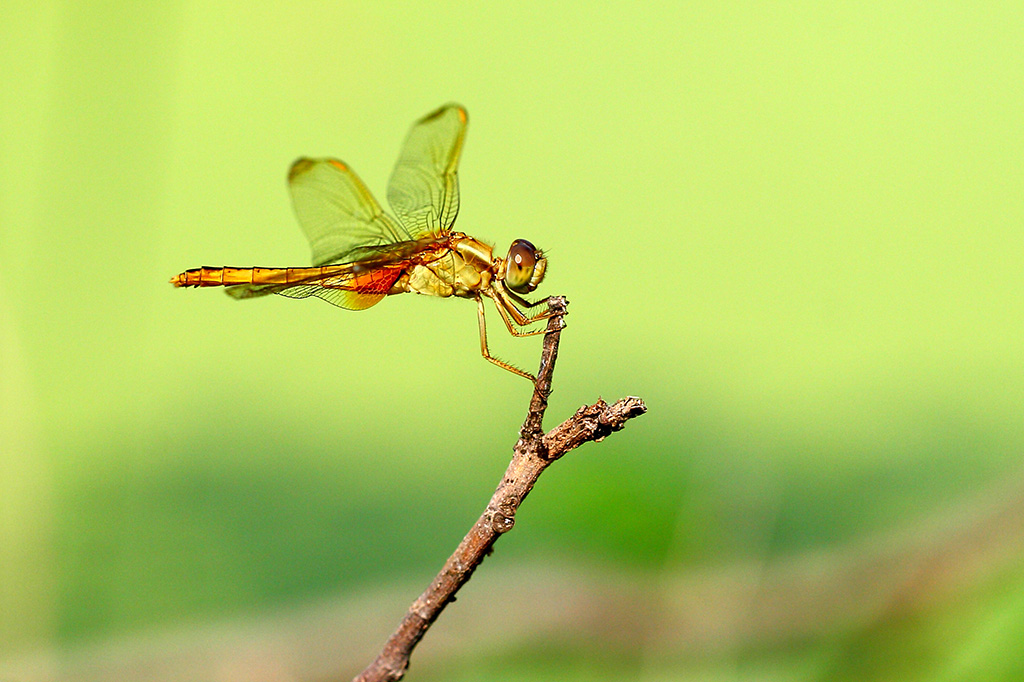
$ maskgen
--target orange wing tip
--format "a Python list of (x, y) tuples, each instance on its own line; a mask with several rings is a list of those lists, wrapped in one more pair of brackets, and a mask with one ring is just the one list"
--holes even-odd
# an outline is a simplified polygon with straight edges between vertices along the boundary
[(352, 172), (348, 165), (336, 159), (331, 158), (313, 159), (306, 157), (301, 157), (294, 162), (290, 168), (288, 174), (288, 181), (293, 182), (300, 176), (312, 171), (320, 164), (326, 164), (343, 173), (351, 174)]
[(289, 182), (297, 176), (309, 170), (315, 163), (312, 159), (305, 157), (301, 157), (292, 164), (289, 170), (288, 176)]
[(466, 123), (468, 119), (468, 115), (464, 107), (454, 102), (451, 102), (442, 106), (419, 120), (416, 125), (427, 123), (444, 116), (453, 110), (456, 111), (461, 123)]

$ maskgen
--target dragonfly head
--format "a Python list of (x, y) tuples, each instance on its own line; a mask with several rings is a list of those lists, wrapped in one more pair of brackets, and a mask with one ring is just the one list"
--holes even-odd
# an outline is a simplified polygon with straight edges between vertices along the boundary
[(538, 250), (532, 243), (524, 239), (517, 239), (512, 244), (505, 262), (506, 266), (504, 281), (507, 287), (518, 294), (526, 294), (534, 291), (544, 278), (547, 260), (542, 251)]

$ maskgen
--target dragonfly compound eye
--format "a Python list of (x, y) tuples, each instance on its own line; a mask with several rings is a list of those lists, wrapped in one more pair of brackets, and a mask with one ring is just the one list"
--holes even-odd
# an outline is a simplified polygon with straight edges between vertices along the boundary
[(528, 241), (520, 238), (512, 243), (506, 262), (506, 272), (504, 280), (506, 284), (512, 291), (523, 294), (533, 291), (539, 284), (543, 277), (547, 259)]

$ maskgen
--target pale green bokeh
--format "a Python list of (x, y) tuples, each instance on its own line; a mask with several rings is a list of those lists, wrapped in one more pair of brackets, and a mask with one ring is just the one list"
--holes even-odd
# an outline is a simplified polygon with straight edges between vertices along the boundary
[[(337, 156), (350, 164), (383, 202), (387, 177), (411, 121), (450, 100), (469, 108), (458, 229), (505, 247), (520, 236), (549, 251), (549, 276), (539, 293), (564, 294), (572, 301), (548, 421), (551, 426), (585, 402), (639, 394), (652, 410), (623, 432), (556, 465), (523, 510), (530, 515), (499, 547), (504, 562), (547, 556), (671, 574), (697, 565), (824, 548), (942, 510), (1017, 468), (1024, 443), (1024, 236), (1024, 9), (1016, 3), (688, 4), (258, 3), (15, 2), (0, 10), (0, 497), (0, 657), (71, 644), (363, 589), (398, 576), (429, 576), (479, 510), (501, 472), (524, 413), (529, 386), (480, 359), (473, 304), (398, 296), (365, 313), (348, 313), (318, 301), (233, 301), (217, 291), (175, 291), (167, 278), (198, 265), (303, 265), (310, 257), (290, 210), (284, 172), (298, 155)], [(811, 679), (807, 660), (856, 678), (858, 668), (812, 647), (809, 655), (705, 667), (620, 661), (601, 670), (630, 679), (642, 667), (654, 679)], [(978, 638), (997, 622), (1021, 630), (1018, 595), (1000, 609), (981, 606), (963, 652), (919, 667), (934, 674), (999, 677), (1014, 643), (987, 650)], [(509, 340), (493, 325), (495, 352), (524, 366), (535, 366), (539, 340)], [(599, 673), (570, 659), (580, 679)], [(494, 679), (486, 661), (467, 666)]]

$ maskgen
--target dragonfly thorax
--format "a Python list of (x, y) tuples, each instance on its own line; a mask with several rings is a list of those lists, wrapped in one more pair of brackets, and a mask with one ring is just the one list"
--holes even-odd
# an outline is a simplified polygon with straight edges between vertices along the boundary
[[(494, 258), (492, 246), (461, 233), (453, 233), (450, 243), (456, 258), (461, 258), (466, 268), (464, 282), (468, 291), (478, 291), (490, 285), (491, 277), (501, 281), (512, 291), (522, 294), (530, 293), (536, 289), (544, 278), (547, 260), (542, 251), (525, 239), (517, 239), (511, 245), (506, 258)], [(483, 282), (475, 283), (475, 272), (481, 274)], [(456, 265), (457, 276), (462, 269)]]

